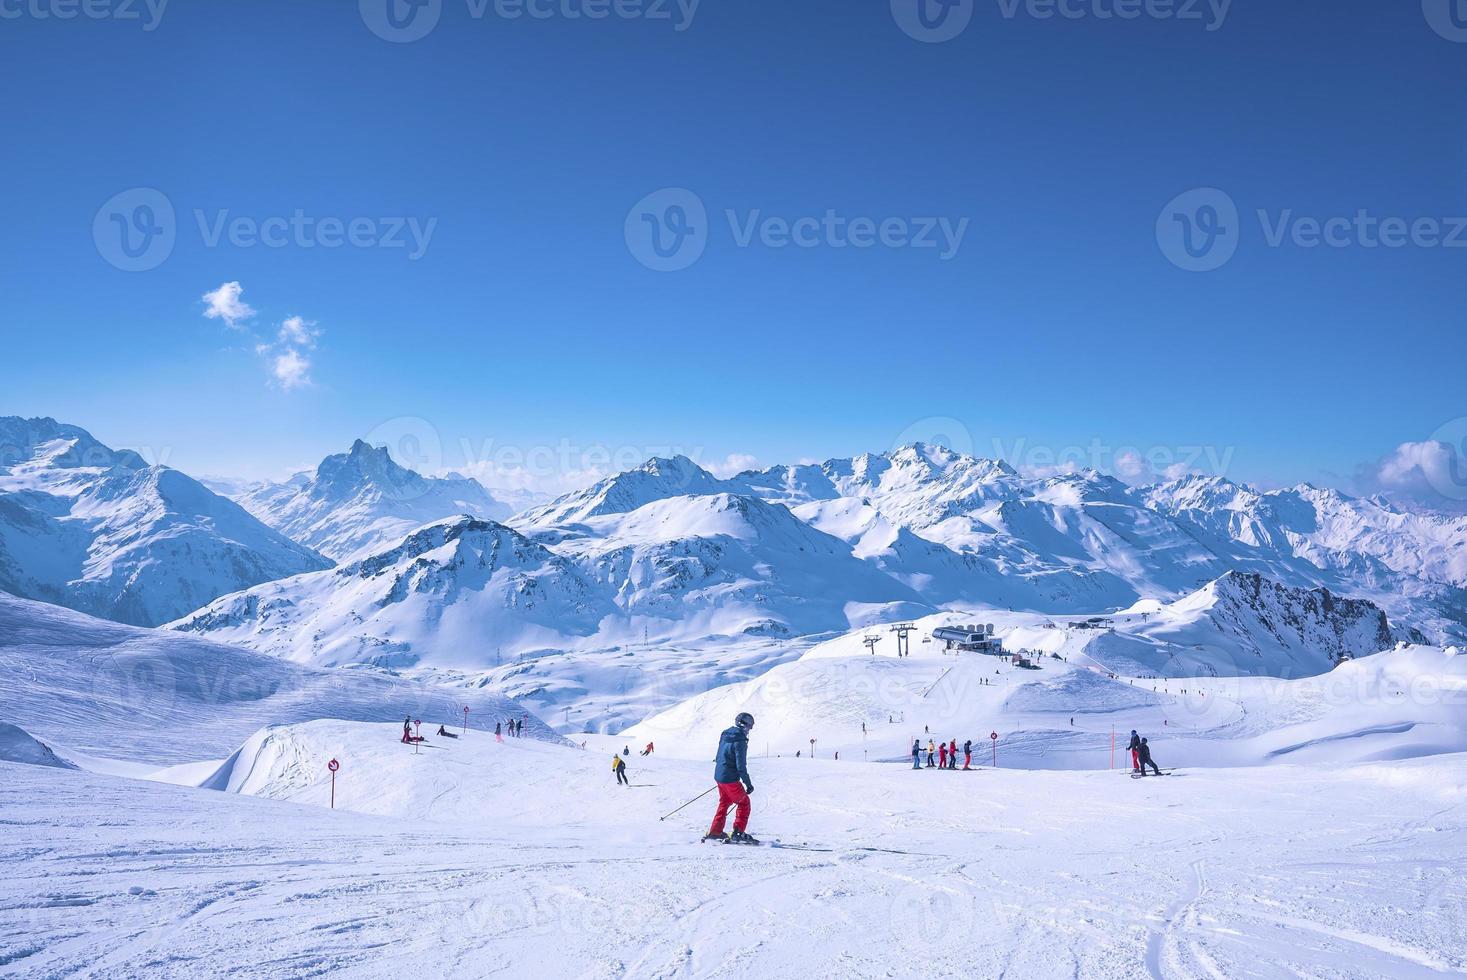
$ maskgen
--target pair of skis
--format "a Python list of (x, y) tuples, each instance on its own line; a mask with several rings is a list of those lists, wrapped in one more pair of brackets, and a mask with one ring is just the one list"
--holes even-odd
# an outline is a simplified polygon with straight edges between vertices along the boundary
[[(1175, 772), (1175, 768), (1168, 768), (1151, 773), (1152, 776), (1173, 774)], [(1146, 774), (1140, 772), (1134, 771), (1130, 774), (1130, 778), (1135, 779), (1145, 778)]]

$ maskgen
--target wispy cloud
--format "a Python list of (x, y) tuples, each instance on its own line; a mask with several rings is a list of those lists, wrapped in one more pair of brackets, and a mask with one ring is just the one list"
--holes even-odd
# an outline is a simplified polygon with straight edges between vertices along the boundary
[(288, 390), (311, 385), (310, 375), (311, 363), (308, 357), (292, 348), (271, 356), (273, 376), (281, 388)]
[(285, 390), (290, 390), (310, 386), (313, 355), (309, 353), (315, 350), (322, 332), (315, 321), (293, 314), (281, 321), (273, 337), (252, 330), (245, 324), (256, 316), (256, 310), (242, 300), (243, 287), (239, 281), (229, 281), (204, 294), (205, 316), (211, 319), (222, 319), (232, 329), (248, 333), (254, 338), (254, 351), (266, 364), (271, 384)]
[(202, 298), (206, 306), (204, 314), (207, 318), (224, 320), (227, 326), (233, 329), (241, 329), (241, 324), (255, 316), (256, 311), (241, 299), (243, 288), (238, 281), (225, 282), (217, 288), (204, 294)]

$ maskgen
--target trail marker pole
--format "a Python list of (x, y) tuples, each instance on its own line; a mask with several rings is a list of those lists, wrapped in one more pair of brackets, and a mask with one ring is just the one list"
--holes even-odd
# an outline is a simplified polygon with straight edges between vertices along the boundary
[(993, 754), (993, 764), (996, 769), (997, 766), (997, 757), (996, 746), (998, 738), (999, 737), (997, 731), (992, 731), (990, 737), (992, 742)]
[(331, 774), (331, 787), (330, 808), (334, 810), (334, 790), (336, 774), (340, 766), (339, 762), (334, 758), (328, 762), (328, 769)]
[(1113, 770), (1114, 769), (1115, 741), (1115, 731), (1113, 726), (1111, 733), (1110, 746), (1110, 763), (1109, 768)]
[(463, 732), (466, 736), (467, 726), (467, 720), (470, 709), (466, 704), (463, 708), (464, 721), (463, 724)]

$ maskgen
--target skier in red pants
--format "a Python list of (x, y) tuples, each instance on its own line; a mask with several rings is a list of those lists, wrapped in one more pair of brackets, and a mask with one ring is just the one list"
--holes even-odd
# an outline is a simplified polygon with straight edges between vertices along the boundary
[[(748, 734), (754, 726), (754, 719), (748, 712), (738, 714), (734, 726), (722, 732), (715, 762), (715, 779), (719, 793), (719, 801), (710, 830), (704, 838), (742, 844), (760, 843), (745, 832), (751, 812), (749, 796), (754, 788), (747, 769)], [(730, 807), (736, 809), (732, 836), (723, 831)]]
[(1139, 751), (1141, 740), (1136, 730), (1132, 730), (1128, 750), (1130, 751), (1133, 764), (1133, 772), (1141, 772), (1141, 765)]

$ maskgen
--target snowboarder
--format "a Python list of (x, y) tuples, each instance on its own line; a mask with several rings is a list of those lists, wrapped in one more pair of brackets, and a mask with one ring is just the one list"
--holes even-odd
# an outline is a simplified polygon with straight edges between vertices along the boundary
[(945, 770), (948, 768), (947, 762), (948, 748), (946, 743), (942, 743), (939, 747), (939, 768)]
[(612, 769), (616, 777), (618, 784), (625, 785), (629, 785), (629, 781), (626, 775), (626, 766), (624, 760), (618, 755), (614, 755), (612, 765)]
[(920, 761), (921, 755), (921, 748), (920, 741), (914, 738), (914, 742), (912, 747), (913, 769), (918, 771), (921, 767)]
[(1139, 772), (1141, 767), (1140, 762), (1139, 749), (1142, 741), (1139, 736), (1136, 730), (1132, 730), (1129, 743), (1128, 748), (1131, 753), (1133, 764), (1133, 772)]
[(948, 749), (949, 769), (956, 770), (957, 750), (958, 749), (955, 737), (950, 742)]
[(1140, 741), (1137, 752), (1139, 763), (1139, 772), (1143, 778), (1146, 774), (1146, 767), (1150, 766), (1157, 777), (1162, 774), (1152, 758), (1147, 739), (1143, 737)]
[[(736, 716), (734, 725), (722, 733), (716, 755), (714, 777), (718, 789), (719, 801), (709, 832), (704, 838), (746, 844), (760, 843), (746, 833), (751, 811), (750, 795), (754, 789), (747, 767), (748, 737), (754, 725), (754, 717), (745, 711)], [(730, 807), (736, 809), (732, 836), (725, 834), (724, 827)]]
[(402, 742), (407, 743), (411, 742), (412, 738), (411, 725), (411, 716), (407, 716), (404, 721), (403, 728)]
[(443, 724), (441, 723), (437, 733), (438, 736), (453, 739), (458, 738), (458, 735), (447, 731)]
[(964, 759), (965, 763), (963, 768), (966, 771), (971, 768), (972, 744), (971, 738), (964, 742)]

